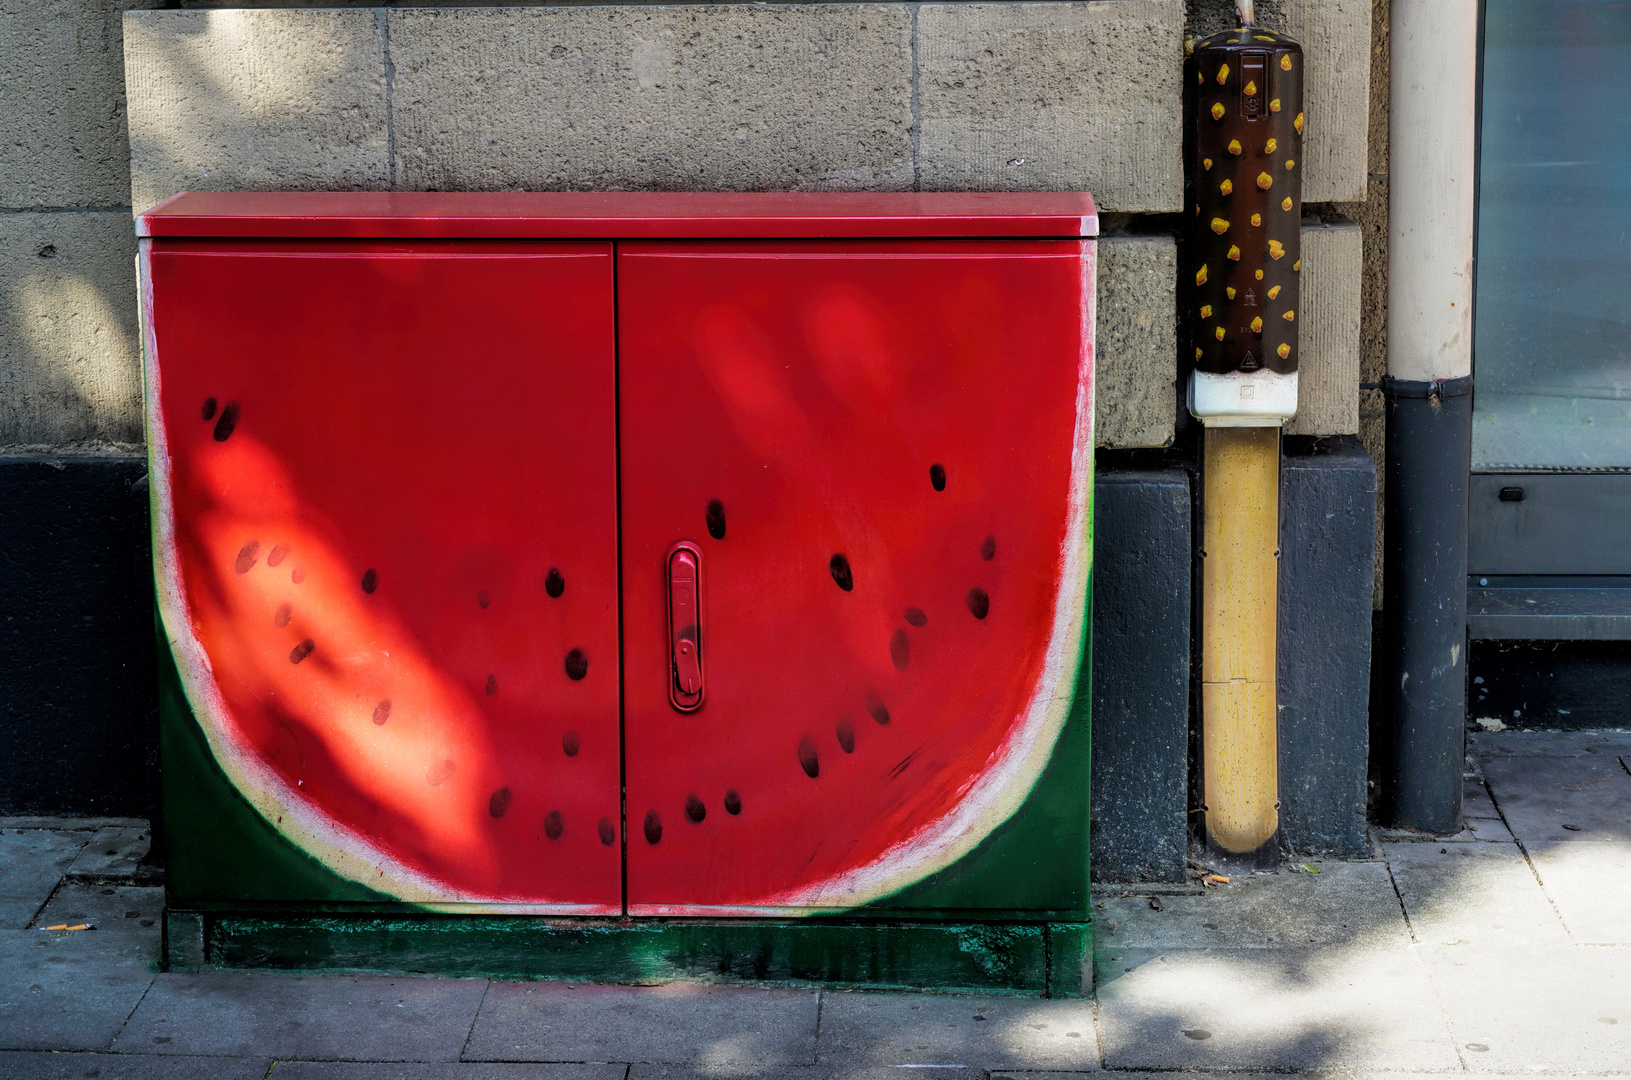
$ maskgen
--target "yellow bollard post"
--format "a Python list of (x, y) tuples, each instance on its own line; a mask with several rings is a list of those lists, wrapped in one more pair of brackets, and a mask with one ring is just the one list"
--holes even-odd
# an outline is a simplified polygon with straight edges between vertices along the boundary
[(1258, 427), (1207, 427), (1204, 437), (1203, 479), (1202, 686), (1202, 753), (1205, 826), (1209, 847), (1233, 861), (1272, 865), (1277, 860), (1278, 800), (1276, 663), (1280, 428)]

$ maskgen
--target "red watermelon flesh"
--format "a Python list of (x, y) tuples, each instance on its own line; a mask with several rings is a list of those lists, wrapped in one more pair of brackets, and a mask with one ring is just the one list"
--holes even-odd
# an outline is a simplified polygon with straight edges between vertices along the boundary
[(405, 900), (506, 905), (567, 914), (621, 912), (614, 362), (610, 244), (443, 245), (415, 254), (390, 245), (241, 245), (166, 243), (145, 259), (155, 550), (162, 612), (189, 700), (221, 767), (272, 825), (338, 873)]
[[(1074, 695), (1085, 643), (1092, 443), (1092, 244), (1040, 242), (1009, 244), (763, 244), (725, 252), (673, 244), (624, 244), (619, 265), (625, 607), (628, 903), (634, 915), (838, 911), (885, 897), (958, 860), (1017, 810), (1048, 760)], [(702, 557), (704, 706), (681, 714), (669, 702), (664, 556), (676, 540), (695, 542)]]

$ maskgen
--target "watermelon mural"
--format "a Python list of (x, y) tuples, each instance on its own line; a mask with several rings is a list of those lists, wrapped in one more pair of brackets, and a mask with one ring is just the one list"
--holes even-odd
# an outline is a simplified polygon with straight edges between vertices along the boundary
[[(1090, 241), (649, 243), (162, 242), (142, 243), (156, 574), (163, 629), (205, 757), (271, 831), (324, 873), (387, 901), (433, 910), (598, 916), (771, 915), (961, 911), (1079, 913), (1086, 908), (1086, 668), (1091, 550), (1093, 249)], [(675, 627), (672, 556), (685, 549), (699, 617)], [(218, 891), (192, 903), (255, 899)]]

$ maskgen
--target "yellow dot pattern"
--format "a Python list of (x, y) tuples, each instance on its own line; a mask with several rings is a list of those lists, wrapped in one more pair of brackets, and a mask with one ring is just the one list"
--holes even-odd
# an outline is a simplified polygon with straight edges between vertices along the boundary
[[(1206, 174), (1207, 183), (1194, 182), (1197, 224), (1206, 222), (1194, 244), (1197, 324), (1209, 327), (1212, 333), (1195, 341), (1197, 369), (1211, 372), (1295, 369), (1298, 353), (1294, 311), (1300, 297), (1291, 266), (1301, 267), (1294, 174), (1301, 148), (1302, 57), (1295, 44), (1269, 32), (1252, 30), (1214, 36), (1185, 47), (1200, 86), (1196, 111), (1218, 122), (1193, 130), (1198, 152), (1191, 160), (1195, 176)], [(1249, 57), (1267, 52), (1267, 70), (1253, 67)], [(1271, 194), (1282, 171), (1292, 174), (1284, 178), (1278, 198)]]

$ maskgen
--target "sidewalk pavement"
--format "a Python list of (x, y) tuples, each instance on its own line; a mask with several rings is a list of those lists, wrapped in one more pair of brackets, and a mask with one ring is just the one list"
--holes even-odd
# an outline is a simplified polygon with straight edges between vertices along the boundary
[(1037, 1073), (1150, 1072), (1562, 1075), (1631, 1076), (1631, 732), (1499, 733), (1474, 736), (1467, 786), (1468, 830), (1447, 838), (1378, 833), (1371, 861), (1306, 860), (1220, 888), (1103, 886), (1096, 891), (1097, 999), (1072, 1001), (687, 984), (635, 988), (459, 979), (231, 971), (157, 974), (162, 889), (135, 876), (147, 839), (144, 822), (0, 818), (0, 1077), (333, 1080), (652, 1080), (755, 1077), (831, 1080), (1051, 1080)]

